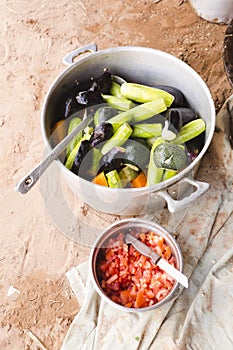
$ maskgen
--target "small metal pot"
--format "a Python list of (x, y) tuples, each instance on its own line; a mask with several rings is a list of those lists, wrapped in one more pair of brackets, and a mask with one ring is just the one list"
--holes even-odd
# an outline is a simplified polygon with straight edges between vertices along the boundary
[[(89, 259), (90, 274), (92, 282), (96, 290), (101, 297), (107, 302), (111, 305), (121, 310), (129, 312), (142, 312), (156, 309), (178, 295), (179, 289), (178, 290), (179, 283), (175, 282), (173, 287), (168, 295), (158, 303), (153, 305), (153, 306), (141, 308), (129, 308), (116, 303), (109, 298), (104, 292), (101, 287), (97, 276), (97, 272), (98, 256), (102, 248), (106, 247), (106, 243), (109, 239), (117, 236), (121, 232), (126, 232), (132, 228), (139, 233), (144, 232), (151, 231), (156, 233), (164, 238), (166, 242), (170, 247), (173, 254), (176, 260), (177, 267), (182, 273), (183, 265), (183, 259), (182, 255), (181, 250), (177, 242), (173, 236), (161, 226), (155, 223), (145, 220), (132, 218), (119, 221), (111, 225), (103, 231), (104, 232), (100, 235), (95, 243), (94, 248), (92, 248)], [(129, 232), (132, 234), (132, 231)]]
[[(51, 151), (51, 145), (49, 139), (52, 127), (56, 121), (56, 108), (60, 100), (70, 89), (76, 80), (84, 82), (94, 77), (100, 76), (106, 68), (113, 74), (123, 77), (126, 81), (130, 81), (148, 85), (168, 85), (176, 87), (184, 93), (188, 102), (206, 122), (206, 138), (204, 147), (196, 159), (182, 171), (170, 179), (149, 187), (116, 189), (97, 185), (85, 180), (71, 172), (59, 161), (64, 179), (75, 194), (92, 207), (103, 212), (121, 215), (136, 215), (162, 208), (167, 204), (169, 211), (173, 212), (187, 205), (206, 191), (210, 187), (208, 183), (193, 180), (201, 159), (208, 148), (213, 136), (215, 125), (215, 107), (210, 93), (205, 83), (195, 71), (185, 63), (170, 54), (150, 48), (140, 47), (117, 47), (104, 50), (98, 52), (95, 43), (81, 48), (67, 55), (63, 61), (70, 66), (54, 81), (47, 94), (42, 111), (42, 135), (47, 146)], [(188, 196), (179, 200), (174, 200), (170, 194), (177, 193), (182, 194), (187, 187), (195, 186), (196, 190)], [(73, 63), (76, 57), (87, 51), (91, 53), (80, 58)]]

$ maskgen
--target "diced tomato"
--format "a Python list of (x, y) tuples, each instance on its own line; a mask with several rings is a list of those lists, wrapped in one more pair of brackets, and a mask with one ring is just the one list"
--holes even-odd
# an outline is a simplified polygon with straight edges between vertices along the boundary
[[(136, 251), (132, 245), (129, 246), (124, 243), (124, 232), (121, 232), (118, 236), (109, 240), (102, 259), (99, 264), (97, 272), (101, 287), (108, 297), (117, 303), (132, 308), (136, 308), (147, 307), (155, 304), (160, 301), (168, 295), (174, 284), (174, 280), (169, 275), (163, 271), (148, 258)], [(139, 235), (139, 239), (166, 259), (171, 265), (176, 266), (175, 258), (172, 254), (171, 250), (163, 238), (154, 232), (148, 231)]]
[(139, 308), (147, 306), (146, 305), (146, 301), (144, 295), (144, 291), (142, 290), (140, 290), (137, 295), (135, 303), (135, 308)]
[(118, 279), (118, 276), (119, 275), (115, 274), (113, 275), (107, 280), (107, 284), (111, 284), (113, 282)]
[(128, 289), (121, 291), (120, 292), (120, 297), (123, 305), (125, 305), (130, 301), (131, 295), (130, 290), (126, 290)]

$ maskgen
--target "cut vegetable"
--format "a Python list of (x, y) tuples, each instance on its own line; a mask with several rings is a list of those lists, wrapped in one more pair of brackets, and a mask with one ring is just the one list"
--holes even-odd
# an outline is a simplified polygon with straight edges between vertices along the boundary
[(173, 101), (171, 106), (174, 107), (182, 107), (188, 104), (183, 93), (178, 89), (172, 86), (164, 85), (155, 85), (154, 88), (160, 89), (165, 91), (169, 93), (174, 96), (174, 101)]
[(96, 126), (93, 131), (90, 138), (90, 143), (92, 147), (95, 147), (102, 142), (111, 138), (113, 134), (113, 127), (111, 123), (103, 123), (101, 124)]
[(174, 100), (174, 96), (167, 92), (163, 90), (144, 85), (132, 83), (123, 83), (121, 86), (121, 94), (125, 97), (134, 101), (138, 102), (143, 103), (151, 101), (158, 99), (163, 98), (168, 108), (171, 105)]
[(146, 145), (136, 140), (129, 139), (124, 145), (125, 150), (125, 154), (124, 158), (131, 163), (137, 166), (138, 168), (143, 169), (147, 167), (149, 161), (150, 155), (150, 151), (146, 146)]
[(74, 160), (76, 156), (82, 141), (91, 139), (89, 134), (84, 134), (84, 135), (74, 148), (71, 152), (65, 163), (65, 165), (70, 171), (73, 165), (74, 161)]
[(110, 171), (116, 169), (116, 170), (121, 167), (122, 162), (122, 158), (124, 157), (125, 150), (123, 147), (115, 146), (101, 158), (100, 163), (100, 170), (105, 172), (105, 173)]
[(122, 185), (121, 180), (119, 174), (116, 170), (112, 170), (112, 171), (107, 173), (106, 176), (108, 184), (109, 187), (114, 188), (122, 188)]
[(124, 144), (128, 139), (132, 133), (133, 131), (129, 124), (125, 123), (118, 128), (114, 134), (110, 139), (106, 141), (101, 150), (102, 154), (104, 154), (104, 155), (110, 151), (114, 146), (120, 146)]
[(98, 174), (92, 181), (94, 183), (99, 185), (108, 187), (108, 185), (104, 172), (102, 172)]
[(161, 168), (159, 168), (155, 165), (154, 160), (154, 153), (157, 146), (165, 142), (162, 138), (158, 138), (154, 143), (151, 149), (150, 155), (150, 159), (148, 167), (147, 178), (147, 186), (153, 185), (158, 183), (162, 181), (163, 175), (164, 170)]
[(190, 122), (198, 118), (196, 111), (190, 108), (186, 108), (182, 107), (184, 108), (170, 108), (167, 110), (166, 117), (168, 119), (169, 123), (171, 123), (178, 132), (181, 128), (181, 127)]
[(199, 118), (199, 119), (194, 120), (181, 127), (181, 128), (177, 137), (174, 141), (171, 141), (175, 144), (181, 144), (186, 142), (192, 139), (200, 134), (205, 131), (206, 127), (205, 123), (203, 119)]
[(127, 111), (120, 113), (114, 117), (109, 119), (108, 122), (112, 123), (113, 125), (116, 124), (122, 124), (126, 122), (128, 122), (128, 123), (132, 121), (136, 123), (150, 118), (151, 117), (164, 111), (167, 109), (166, 105), (163, 99), (161, 98), (154, 101), (145, 103), (137, 106)]
[(100, 150), (96, 148), (92, 148), (91, 151), (91, 160), (92, 164), (91, 165), (89, 170), (88, 168), (88, 175), (95, 176), (97, 173), (100, 167), (100, 161), (102, 157), (102, 154)]
[(176, 175), (178, 172), (177, 170), (167, 169), (165, 169), (164, 172), (163, 177), (163, 181), (167, 180)]
[(110, 90), (110, 94), (114, 96), (119, 98), (123, 97), (121, 93), (121, 88), (120, 84), (119, 84), (114, 81), (112, 81), (112, 85)]
[(130, 100), (126, 98), (122, 97), (118, 97), (110, 95), (102, 95), (103, 98), (105, 102), (106, 102), (112, 107), (117, 109), (118, 110), (122, 111), (126, 111), (136, 106), (135, 105), (131, 100)]
[(67, 120), (63, 119), (55, 123), (52, 129), (51, 133), (51, 137), (52, 143), (54, 147), (63, 140), (66, 135), (67, 130), (67, 126), (66, 121)]
[[(72, 171), (73, 172), (78, 175), (80, 175), (82, 174), (79, 174), (80, 170), (81, 162), (82, 164), (82, 173), (84, 169), (85, 164), (86, 165), (83, 161), (86, 155), (87, 155), (91, 148), (91, 146), (88, 140), (82, 140), (80, 144), (80, 146), (76, 155), (71, 169)], [(87, 172), (87, 169), (86, 170)]]
[[(99, 256), (97, 267), (97, 275), (99, 283), (103, 291), (112, 301), (129, 308), (138, 308), (151, 306), (159, 302), (169, 294), (175, 282), (170, 276), (156, 265), (151, 263), (150, 258), (144, 256), (135, 250), (132, 245), (127, 245), (124, 241), (124, 230), (115, 237), (111, 237), (106, 243)], [(152, 249), (169, 262), (172, 266), (176, 267), (176, 261), (170, 247), (162, 237), (151, 231), (139, 233), (139, 239), (145, 244)], [(133, 235), (138, 235), (137, 229), (132, 228), (131, 231)]]
[(145, 187), (147, 184), (147, 178), (145, 174), (143, 173), (145, 172), (141, 172), (136, 178), (131, 181), (131, 183), (132, 187), (136, 188)]
[(144, 139), (160, 136), (162, 131), (162, 124), (160, 123), (157, 123), (153, 124), (137, 124), (133, 126), (133, 132), (132, 136), (135, 137), (144, 138)]
[(176, 137), (176, 133), (173, 131), (169, 129), (169, 123), (167, 119), (165, 122), (165, 123), (164, 127), (163, 127), (161, 135), (164, 140), (169, 141), (174, 140)]
[(118, 114), (119, 112), (118, 110), (107, 105), (103, 107), (98, 108), (94, 116), (94, 122), (95, 126), (99, 125), (99, 124), (107, 122), (108, 120), (109, 119)]
[[(69, 156), (72, 151), (81, 139), (82, 137), (82, 132), (80, 131), (73, 139), (69, 144), (67, 147), (67, 151), (66, 153), (67, 157)], [(80, 124), (81, 120), (80, 118), (74, 118), (70, 120), (68, 130), (68, 134), (70, 134), (75, 127)]]
[(131, 181), (135, 179), (138, 175), (138, 170), (136, 167), (137, 171), (133, 170), (131, 167), (126, 165), (126, 166), (123, 167), (119, 173), (120, 178), (122, 183), (123, 188), (124, 187)]
[(180, 170), (184, 168), (188, 163), (187, 153), (186, 153), (184, 148), (179, 145), (167, 142), (165, 142), (156, 146), (156, 147), (153, 154), (153, 158), (155, 166), (159, 168), (164, 168), (174, 170)]

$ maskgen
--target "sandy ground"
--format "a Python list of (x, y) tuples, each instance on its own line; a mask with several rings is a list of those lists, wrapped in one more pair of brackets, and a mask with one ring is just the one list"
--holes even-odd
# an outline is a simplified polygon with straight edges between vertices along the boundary
[[(201, 75), (211, 91), (217, 112), (227, 97), (233, 92), (225, 75), (222, 59), (223, 42), (226, 26), (207, 22), (197, 17), (188, 2), (179, 0), (143, 1), (91, 0), (75, 1), (59, 0), (55, 1), (37, 0), (2, 0), (0, 4), (1, 39), (0, 44), (0, 74), (1, 106), (0, 119), (1, 165), (0, 191), (1, 195), (0, 298), (0, 348), (3, 350), (42, 349), (33, 338), (33, 334), (38, 338), (47, 350), (59, 349), (65, 334), (74, 316), (78, 311), (79, 305), (70, 288), (64, 274), (71, 267), (85, 260), (88, 255), (88, 249), (65, 237), (54, 224), (45, 209), (40, 190), (38, 185), (24, 197), (14, 191), (14, 184), (42, 159), (44, 148), (40, 127), (41, 108), (47, 91), (54, 80), (63, 69), (62, 59), (65, 54), (80, 46), (95, 42), (100, 49), (125, 45), (134, 45), (151, 47), (169, 52), (192, 66)], [(99, 215), (81, 202), (79, 211), (90, 220)], [(102, 217), (106, 223), (116, 220), (112, 215)], [(18, 290), (11, 294), (11, 286)]]

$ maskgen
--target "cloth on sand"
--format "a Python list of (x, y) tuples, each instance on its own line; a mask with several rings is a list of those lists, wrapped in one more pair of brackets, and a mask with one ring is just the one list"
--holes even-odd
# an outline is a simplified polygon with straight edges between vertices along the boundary
[[(217, 117), (218, 132), (215, 133), (210, 152), (215, 152), (215, 156), (221, 160), (225, 178), (220, 173), (223, 186), (214, 184), (206, 193), (189, 206), (182, 221), (177, 226), (174, 233), (181, 248), (184, 258), (184, 272), (189, 278), (189, 289), (180, 289), (179, 294), (171, 301), (157, 309), (142, 313), (128, 313), (114, 308), (99, 297), (90, 280), (88, 261), (68, 271), (66, 275), (81, 306), (80, 310), (74, 319), (63, 342), (62, 350), (102, 350), (117, 349), (144, 350), (150, 349), (171, 350), (204, 350), (229, 350), (233, 349), (233, 310), (232, 306), (233, 288), (233, 237), (232, 233), (233, 219), (232, 181), (233, 177), (232, 151), (229, 141), (229, 130), (227, 126), (229, 121), (229, 109), (233, 104), (233, 95), (224, 105)], [(203, 161), (201, 173), (205, 171), (211, 158), (210, 154)], [(172, 227), (168, 227), (171, 232)]]

